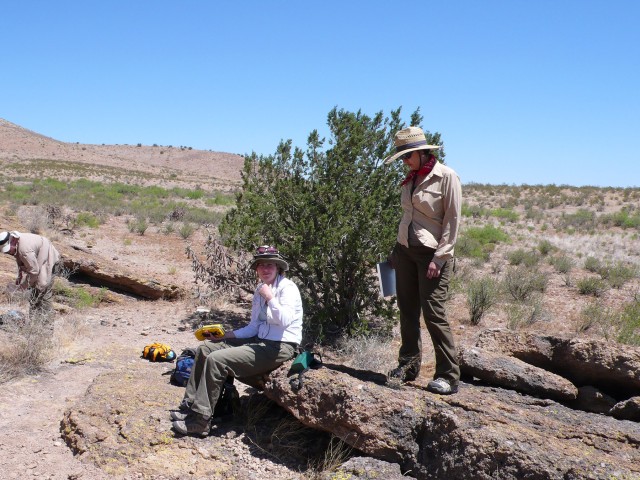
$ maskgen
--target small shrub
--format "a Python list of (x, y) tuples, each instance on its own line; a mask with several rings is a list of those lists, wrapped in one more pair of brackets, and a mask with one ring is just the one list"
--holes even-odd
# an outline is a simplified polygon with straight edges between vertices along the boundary
[(98, 228), (101, 222), (94, 214), (86, 212), (79, 212), (76, 216), (73, 222), (75, 227), (79, 227), (86, 226), (90, 228)]
[(600, 278), (594, 277), (588, 277), (578, 280), (577, 285), (578, 290), (580, 294), (587, 295), (592, 295), (596, 297), (601, 297), (607, 289), (607, 285), (605, 281)]
[(192, 235), (195, 229), (194, 228), (190, 223), (184, 223), (179, 229), (179, 233), (182, 238), (186, 240), (187, 239)]
[(619, 319), (619, 331), (617, 337), (618, 342), (630, 345), (640, 346), (640, 299), (635, 299), (634, 301), (624, 306)]
[(498, 288), (495, 281), (490, 277), (482, 277), (482, 278), (471, 281), (467, 288), (467, 303), (470, 315), (470, 320), (472, 325), (478, 325), (485, 314), (491, 307), (497, 303), (498, 293)]
[(520, 265), (524, 265), (528, 267), (536, 266), (539, 262), (539, 257), (535, 251), (526, 251), (523, 249), (518, 249), (511, 252), (508, 256), (509, 263), (516, 266)]
[(136, 233), (141, 236), (145, 233), (148, 228), (148, 224), (146, 219), (142, 218), (139, 218), (135, 220), (128, 220), (127, 224), (129, 232)]
[(507, 222), (513, 223), (519, 221), (519, 215), (514, 211), (510, 209), (500, 208), (491, 211), (491, 215)]
[(585, 259), (584, 264), (584, 268), (588, 271), (595, 273), (599, 272), (599, 269), (600, 271), (602, 265), (600, 260), (594, 257), (590, 256)]
[(507, 328), (515, 330), (531, 325), (539, 321), (544, 319), (546, 315), (543, 309), (542, 299), (539, 297), (532, 297), (531, 301), (524, 303), (510, 304), (507, 308)]
[(456, 252), (463, 257), (478, 258), (488, 262), (490, 254), (498, 243), (508, 241), (509, 237), (504, 231), (492, 226), (486, 226), (481, 228), (473, 227), (468, 229), (461, 235), (456, 244)]
[(558, 273), (566, 274), (570, 272), (574, 266), (574, 262), (570, 256), (564, 255), (554, 257), (550, 259), (550, 262)]
[(542, 240), (538, 245), (538, 250), (542, 256), (546, 256), (552, 252), (556, 248), (547, 240)]
[(531, 270), (523, 265), (510, 269), (505, 276), (504, 281), (505, 290), (511, 295), (514, 300), (523, 302), (530, 298), (534, 292), (545, 292), (547, 284), (547, 277), (543, 274), (535, 270)]
[(628, 265), (622, 262), (616, 262), (616, 263), (603, 266), (599, 269), (599, 273), (604, 280), (607, 280), (611, 287), (619, 289), (627, 282), (637, 276), (637, 269), (633, 266)]
[(589, 231), (594, 229), (596, 225), (596, 214), (592, 211), (584, 209), (579, 209), (576, 213), (570, 214), (563, 214), (559, 222), (559, 229), (569, 229), (585, 231)]
[(615, 330), (615, 326), (617, 322), (615, 313), (610, 309), (597, 302), (593, 302), (582, 309), (575, 331), (579, 333), (587, 332), (596, 333), (603, 336), (607, 339), (611, 338)]
[(22, 206), (18, 208), (17, 213), (18, 220), (21, 222), (30, 233), (40, 234), (44, 232), (46, 228), (50, 225), (50, 218), (45, 208), (39, 206), (33, 207)]

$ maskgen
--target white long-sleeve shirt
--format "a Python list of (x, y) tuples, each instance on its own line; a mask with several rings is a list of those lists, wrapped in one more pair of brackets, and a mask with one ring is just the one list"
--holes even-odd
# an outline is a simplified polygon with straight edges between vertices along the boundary
[(290, 280), (282, 276), (278, 275), (272, 288), (274, 296), (268, 303), (258, 292), (258, 286), (253, 295), (251, 318), (250, 324), (233, 332), (237, 338), (250, 338), (256, 336), (261, 339), (296, 343), (300, 344), (302, 340), (303, 310), (301, 297), (297, 286)]

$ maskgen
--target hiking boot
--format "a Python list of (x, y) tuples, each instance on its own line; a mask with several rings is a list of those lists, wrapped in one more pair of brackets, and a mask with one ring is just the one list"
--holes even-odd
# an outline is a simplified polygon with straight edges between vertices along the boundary
[(172, 426), (175, 431), (183, 435), (189, 435), (205, 437), (209, 434), (210, 428), (210, 417), (206, 417), (195, 412), (191, 412), (182, 420), (177, 420), (172, 422)]
[(428, 391), (444, 395), (455, 394), (458, 390), (458, 385), (456, 384), (452, 385), (449, 381), (443, 378), (436, 378), (428, 383), (427, 388)]
[(394, 380), (398, 380), (402, 382), (414, 381), (417, 377), (417, 373), (409, 371), (408, 366), (399, 366), (394, 369), (388, 372), (387, 379)]

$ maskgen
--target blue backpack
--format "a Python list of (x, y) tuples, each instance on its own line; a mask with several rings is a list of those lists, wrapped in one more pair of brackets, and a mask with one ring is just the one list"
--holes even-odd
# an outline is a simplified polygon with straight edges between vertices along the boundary
[(170, 377), (170, 382), (174, 385), (184, 387), (187, 385), (195, 360), (196, 350), (192, 348), (185, 348), (177, 358), (175, 368)]

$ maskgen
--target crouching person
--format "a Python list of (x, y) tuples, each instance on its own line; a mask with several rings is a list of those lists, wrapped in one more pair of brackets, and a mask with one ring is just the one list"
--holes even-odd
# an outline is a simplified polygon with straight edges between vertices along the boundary
[(253, 298), (250, 324), (217, 338), (210, 336), (198, 347), (193, 368), (186, 389), (184, 397), (177, 411), (172, 411), (173, 429), (180, 434), (206, 436), (210, 430), (212, 417), (226, 379), (249, 377), (270, 372), (286, 361), (294, 357), (302, 338), (303, 311), (301, 297), (297, 286), (283, 275), (289, 266), (275, 247), (264, 246), (257, 249), (250, 267), (257, 272), (258, 283)]
[(13, 256), (17, 262), (18, 273), (15, 283), (17, 289), (29, 291), (30, 316), (41, 315), (45, 321), (51, 321), (53, 289), (54, 278), (60, 261), (60, 254), (48, 239), (39, 235), (28, 233), (20, 233), (16, 231), (6, 232), (0, 232), (0, 247), (3, 253)]

